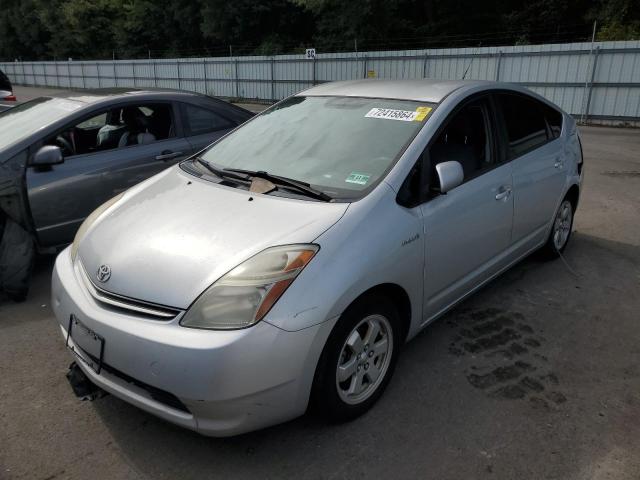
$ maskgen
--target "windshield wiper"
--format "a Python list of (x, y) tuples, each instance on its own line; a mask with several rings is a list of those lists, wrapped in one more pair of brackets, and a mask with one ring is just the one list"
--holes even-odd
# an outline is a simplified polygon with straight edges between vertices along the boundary
[(308, 183), (281, 176), (268, 173), (264, 171), (255, 171), (231, 168), (224, 168), (224, 172), (232, 172), (240, 174), (245, 174), (251, 177), (255, 177), (270, 181), (275, 184), (279, 184), (283, 186), (295, 189), (311, 197), (327, 202), (331, 201), (333, 198), (324, 192), (311, 187)]
[(203, 166), (212, 173), (216, 175), (221, 178), (228, 178), (245, 182), (249, 182), (251, 179), (247, 176), (238, 175), (226, 170), (220, 169), (205, 161), (202, 157), (196, 156), (195, 159), (197, 162)]

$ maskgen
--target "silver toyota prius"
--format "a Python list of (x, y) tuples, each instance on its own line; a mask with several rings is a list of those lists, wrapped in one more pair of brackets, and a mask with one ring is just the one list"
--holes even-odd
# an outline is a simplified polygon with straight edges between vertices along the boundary
[(290, 420), (311, 408), (333, 421), (348, 420), (365, 412), (378, 400), (390, 379), (403, 344), (461, 300), (535, 250), (542, 249), (549, 257), (560, 256), (569, 239), (583, 176), (580, 138), (573, 118), (542, 97), (515, 85), (474, 81), (404, 81), (366, 80), (323, 84), (283, 100), (192, 157), (127, 190), (95, 210), (81, 226), (72, 245), (58, 255), (52, 281), (52, 303), (63, 338), (75, 361), (67, 375), (79, 396), (97, 387), (161, 418), (207, 435), (226, 437)]

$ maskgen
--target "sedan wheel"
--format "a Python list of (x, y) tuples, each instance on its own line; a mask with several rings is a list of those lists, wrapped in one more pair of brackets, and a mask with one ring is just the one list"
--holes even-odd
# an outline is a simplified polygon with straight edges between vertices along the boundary
[(564, 200), (557, 212), (552, 234), (555, 248), (559, 251), (562, 251), (568, 240), (571, 231), (573, 215), (572, 206), (568, 200)]
[(336, 371), (336, 385), (339, 396), (345, 403), (353, 405), (363, 402), (373, 394), (380, 385), (388, 368), (393, 351), (393, 332), (388, 319), (381, 315), (372, 315), (359, 322), (348, 336), (341, 350)]
[(367, 411), (382, 394), (392, 375), (401, 345), (402, 332), (399, 314), (396, 307), (389, 299), (374, 295), (366, 295), (347, 308), (331, 332), (323, 351), (315, 374), (310, 407), (330, 420), (343, 421), (352, 419)]
[(542, 248), (543, 258), (553, 259), (558, 257), (566, 247), (571, 235), (574, 213), (574, 206), (566, 197), (561, 203), (555, 215), (550, 233), (547, 242)]

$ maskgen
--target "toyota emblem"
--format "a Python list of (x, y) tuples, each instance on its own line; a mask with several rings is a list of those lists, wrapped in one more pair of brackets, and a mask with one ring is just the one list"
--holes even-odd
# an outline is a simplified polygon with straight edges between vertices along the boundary
[(111, 270), (109, 266), (105, 264), (106, 265), (101, 265), (98, 270), (96, 276), (98, 280), (102, 283), (104, 283), (108, 281), (111, 275)]

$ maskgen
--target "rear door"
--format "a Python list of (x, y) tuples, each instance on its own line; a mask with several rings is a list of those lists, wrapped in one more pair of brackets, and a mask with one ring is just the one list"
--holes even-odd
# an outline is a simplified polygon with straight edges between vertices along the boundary
[(464, 183), (445, 194), (434, 194), (431, 199), (422, 205), (424, 224), (425, 244), (424, 317), (428, 319), (438, 314), (496, 272), (508, 262), (508, 252), (511, 242), (513, 206), (511, 165), (501, 161), (496, 135), (494, 108), (489, 96), (485, 95), (465, 103), (449, 117), (427, 150), (428, 180), (431, 190), (437, 187), (436, 164), (447, 161), (459, 161), (463, 167)]
[[(560, 134), (562, 117), (560, 113), (537, 100), (524, 94), (506, 93), (495, 93), (496, 102), (503, 121), (503, 138), (506, 144), (507, 157), (513, 165), (514, 211), (513, 242), (524, 250), (531, 248), (543, 240), (549, 223), (552, 219), (563, 189), (566, 176)], [(557, 118), (560, 114), (560, 126)], [(551, 126), (547, 120), (548, 115)]]

